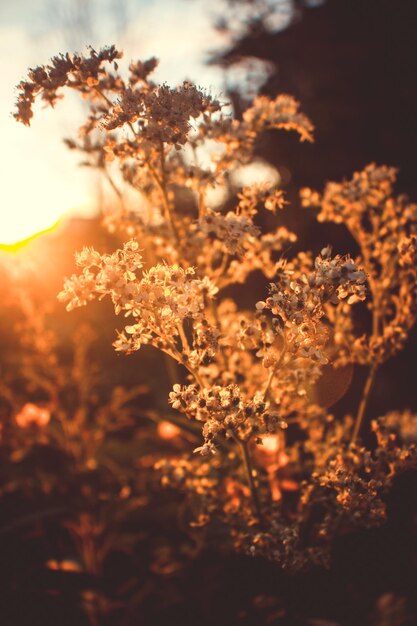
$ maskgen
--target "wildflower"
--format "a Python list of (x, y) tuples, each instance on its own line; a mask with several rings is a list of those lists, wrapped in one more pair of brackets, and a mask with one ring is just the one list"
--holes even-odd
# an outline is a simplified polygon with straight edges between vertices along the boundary
[(177, 146), (185, 145), (190, 128), (190, 119), (196, 119), (205, 112), (214, 112), (220, 109), (219, 102), (204, 94), (194, 85), (185, 81), (178, 89), (172, 89), (166, 85), (149, 90), (140, 91), (126, 88), (121, 95), (119, 100), (113, 107), (107, 118), (103, 123), (107, 131), (115, 130), (127, 123), (133, 124), (139, 121), (139, 135), (142, 141), (154, 143), (160, 142)]
[(200, 219), (199, 228), (203, 233), (210, 235), (215, 235), (218, 240), (224, 242), (226, 250), (231, 254), (240, 253), (244, 252), (244, 242), (250, 237), (256, 237), (259, 233), (259, 229), (244, 215), (238, 216), (233, 212), (229, 212), (225, 215), (210, 210)]
[(351, 180), (340, 183), (328, 182), (322, 195), (307, 189), (301, 192), (303, 207), (319, 206), (318, 220), (345, 224), (361, 248), (359, 262), (363, 265), (369, 286), (373, 325), (372, 333), (368, 336), (354, 336), (352, 323), (349, 319), (349, 312), (341, 307), (337, 319), (340, 332), (352, 347), (349, 358), (363, 364), (382, 363), (401, 349), (405, 342), (409, 331), (415, 322), (417, 313), (415, 305), (416, 294), (415, 245), (414, 241), (417, 230), (417, 205), (409, 202), (406, 196), (393, 197), (393, 188), (397, 173), (395, 168), (370, 164), (360, 172), (355, 172)]
[(103, 49), (98, 53), (91, 47), (89, 57), (76, 54), (72, 55), (67, 54), (53, 57), (49, 65), (37, 67), (29, 71), (28, 80), (19, 82), (18, 88), (19, 92), (17, 104), (17, 111), (14, 115), (17, 120), (28, 126), (33, 115), (32, 108), (35, 98), (39, 96), (52, 107), (60, 97), (58, 90), (65, 86), (78, 90), (84, 93), (89, 89), (100, 84), (100, 78), (104, 71), (101, 65), (105, 62), (110, 63), (121, 57), (121, 53), (112, 46)]
[(327, 329), (321, 320), (325, 315), (327, 303), (335, 304), (346, 299), (349, 305), (365, 298), (365, 287), (366, 275), (349, 257), (343, 258), (338, 255), (332, 259), (329, 248), (324, 248), (314, 263), (314, 268), (308, 274), (301, 272), (297, 275), (294, 270), (283, 270), (279, 273), (277, 282), (271, 284), (269, 297), (264, 301), (259, 301), (255, 307), (261, 312), (269, 310), (278, 322), (278, 332), (282, 333), (281, 324), (285, 330), (288, 351), (293, 354), (308, 358), (319, 363), (325, 364), (327, 359), (323, 351), (328, 339)]
[(196, 385), (186, 386), (175, 385), (168, 398), (174, 408), (183, 412), (188, 418), (204, 423), (203, 434), (205, 441), (205, 446), (197, 449), (204, 454), (212, 449), (213, 441), (222, 435), (227, 438), (234, 437), (243, 440), (248, 440), (255, 434), (258, 438), (263, 434), (275, 432), (286, 425), (276, 412), (270, 410), (269, 403), (265, 403), (261, 394), (256, 394), (251, 398), (247, 398), (235, 383), (225, 387), (217, 386), (199, 390)]
[[(417, 316), (417, 207), (404, 196), (393, 197), (396, 170), (371, 164), (347, 181), (328, 183), (322, 193), (304, 189), (301, 195), (303, 207), (318, 207), (317, 220), (345, 224), (360, 248), (358, 257), (334, 254), (328, 245), (315, 258), (308, 250), (285, 260), (282, 253), (297, 237), (277, 221), (267, 233), (261, 229), (263, 210), (277, 214), (286, 202), (282, 190), (266, 183), (233, 188), (233, 172), (253, 160), (256, 143), (262, 134), (274, 128), (297, 132), (301, 141), (312, 141), (314, 127), (291, 96), (258, 97), (238, 121), (224, 113), (223, 104), (187, 81), (176, 87), (155, 84), (150, 77), (158, 62), (154, 58), (130, 64), (127, 82), (122, 78), (114, 61), (121, 55), (112, 47), (85, 56), (56, 56), (49, 65), (34, 69), (20, 86), (16, 118), (28, 125), (37, 96), (54, 106), (64, 87), (78, 90), (90, 102), (90, 113), (77, 141), (69, 140), (69, 147), (83, 152), (89, 164), (103, 172), (118, 198), (118, 209), (107, 213), (105, 223), (112, 232), (130, 240), (110, 255), (86, 247), (75, 258), (80, 271), (66, 280), (59, 298), (69, 310), (108, 297), (124, 322), (113, 347), (126, 355), (150, 344), (180, 366), (169, 397), (170, 407), (201, 428), (201, 440), (193, 453), (161, 460), (156, 464), (162, 483), (182, 490), (193, 504), (194, 526), (206, 525), (216, 515), (228, 531), (237, 549), (280, 562), (285, 567), (301, 569), (312, 563), (321, 566), (329, 564), (332, 539), (342, 532), (383, 523), (386, 515), (385, 496), (396, 472), (416, 465), (416, 417), (409, 412), (393, 412), (378, 419), (371, 425), (379, 443), (373, 452), (356, 443), (372, 383), (379, 365), (402, 347)], [(356, 418), (335, 419), (317, 400), (315, 389), (327, 368), (352, 362), (370, 365), (370, 372)], [(270, 281), (268, 293), (258, 302), (243, 309), (225, 293), (226, 287), (247, 283), (248, 276), (257, 269)], [(355, 311), (364, 300), (372, 315), (372, 332), (357, 330)], [(24, 408), (15, 419), (23, 427), (50, 417)], [(161, 416), (157, 431), (161, 438), (175, 438), (180, 431)], [(228, 191), (226, 211), (210, 202), (211, 187)], [(138, 193), (138, 211), (124, 205), (124, 185)], [(288, 509), (284, 492), (293, 490), (296, 506)], [(119, 165), (119, 180), (112, 178), (114, 165)]]

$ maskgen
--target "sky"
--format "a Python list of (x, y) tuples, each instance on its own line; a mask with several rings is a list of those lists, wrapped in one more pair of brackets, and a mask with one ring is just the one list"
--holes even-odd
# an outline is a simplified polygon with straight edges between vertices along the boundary
[[(90, 16), (85, 10), (87, 0), (64, 0), (53, 4), (48, 0), (0, 0), (0, 56), (4, 59), (0, 84), (0, 116), (3, 141), (5, 145), (0, 153), (1, 193), (0, 216), (0, 243), (9, 244), (48, 228), (65, 212), (87, 215), (96, 212), (96, 181), (89, 172), (77, 166), (80, 156), (69, 152), (62, 142), (62, 137), (74, 135), (78, 125), (82, 120), (82, 108), (73, 102), (61, 101), (54, 111), (38, 109), (29, 129), (17, 123), (11, 114), (16, 96), (15, 86), (26, 74), (27, 68), (46, 63), (51, 55), (66, 51), (83, 51), (88, 43), (97, 48), (113, 43), (125, 53), (120, 65), (134, 58), (147, 58), (154, 55), (160, 58), (160, 66), (155, 76), (157, 80), (176, 84), (187, 78), (195, 81), (218, 94), (223, 88), (222, 70), (204, 64), (208, 52), (224, 45), (224, 39), (212, 28), (213, 20), (206, 3), (199, 0), (139, 0), (127, 2), (110, 0), (90, 1)], [(85, 24), (76, 23), (81, 12)]]
[(87, 170), (76, 166), (81, 157), (65, 148), (62, 138), (74, 136), (82, 120), (82, 107), (70, 98), (60, 102), (55, 110), (39, 108), (29, 128), (17, 123), (11, 114), (16, 96), (15, 85), (26, 76), (27, 68), (46, 63), (50, 57), (60, 52), (83, 52), (89, 43), (96, 49), (112, 43), (125, 52), (119, 66), (128, 65), (131, 59), (145, 59), (155, 55), (160, 61), (155, 80), (175, 85), (185, 79), (192, 80), (218, 97), (225, 91), (225, 77), (221, 69), (205, 63), (211, 52), (218, 52), (229, 43), (214, 27), (215, 20), (221, 15), (224, 0), (87, 0), (0, 0), (0, 55), (3, 60), (0, 87), (0, 121), (4, 148), (0, 153), (0, 177), (2, 190), (0, 204), (0, 244), (11, 244), (49, 228), (64, 214), (89, 216), (97, 211), (97, 179)]

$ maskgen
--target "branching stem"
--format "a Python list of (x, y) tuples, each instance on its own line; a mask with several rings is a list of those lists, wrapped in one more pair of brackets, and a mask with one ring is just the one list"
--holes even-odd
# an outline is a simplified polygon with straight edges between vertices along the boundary
[[(179, 244), (179, 238), (177, 229), (173, 220), (166, 188), (165, 152), (163, 142), (161, 141), (160, 151), (161, 155), (161, 168), (162, 180), (158, 175), (155, 169), (149, 161), (146, 161), (149, 171), (161, 194), (165, 217), (170, 226), (177, 245)], [(106, 102), (111, 108), (114, 104), (100, 89), (96, 87), (96, 91)], [(139, 135), (130, 121), (127, 123), (135, 138)]]

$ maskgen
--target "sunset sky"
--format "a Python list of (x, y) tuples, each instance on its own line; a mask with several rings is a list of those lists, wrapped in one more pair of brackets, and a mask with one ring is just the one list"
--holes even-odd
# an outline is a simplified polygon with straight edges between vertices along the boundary
[[(28, 67), (44, 63), (54, 54), (70, 50), (83, 51), (88, 43), (97, 48), (113, 43), (124, 50), (126, 64), (132, 58), (160, 57), (161, 63), (156, 76), (158, 80), (175, 84), (187, 77), (217, 93), (221, 92), (223, 84), (222, 72), (217, 68), (206, 66), (205, 60), (209, 51), (219, 49), (223, 44), (222, 38), (213, 28), (213, 15), (207, 8), (207, 3), (200, 0), (143, 0), (113, 2), (109, 0), (82, 3), (68, 0), (58, 3), (59, 13), (50, 0), (15, 0), (0, 4), (0, 47), (2, 58), (8, 60), (3, 64), (0, 91), (0, 111), (3, 141), (7, 147), (1, 151), (2, 206), (0, 218), (0, 243), (12, 243), (49, 227), (65, 212), (88, 214), (95, 211), (95, 181), (90, 172), (75, 167), (80, 157), (67, 151), (61, 137), (73, 135), (82, 116), (82, 107), (75, 102), (62, 101), (55, 110), (40, 111), (34, 118), (29, 129), (17, 124), (11, 116), (15, 98), (15, 86), (25, 75)], [(76, 16), (81, 14), (81, 23), (76, 23)]]

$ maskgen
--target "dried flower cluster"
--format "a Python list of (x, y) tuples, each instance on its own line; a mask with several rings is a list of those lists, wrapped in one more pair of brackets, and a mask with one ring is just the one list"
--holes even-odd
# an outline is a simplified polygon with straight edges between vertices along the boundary
[[(341, 183), (327, 183), (322, 196), (307, 189), (301, 191), (303, 206), (319, 206), (318, 220), (342, 223), (348, 228), (359, 247), (359, 260), (367, 273), (372, 298), (369, 304), (373, 317), (371, 334), (357, 337), (350, 333), (348, 341), (353, 344), (352, 357), (356, 362), (368, 365), (383, 362), (403, 347), (410, 329), (416, 321), (416, 285), (417, 205), (410, 202), (406, 196), (393, 197), (393, 188), (396, 178), (396, 169), (384, 166), (378, 167), (373, 164), (354, 174), (352, 180)], [(347, 328), (341, 328), (346, 335)]]
[[(415, 415), (393, 412), (372, 424), (378, 444), (369, 451), (358, 440), (372, 386), (379, 365), (401, 349), (417, 314), (417, 208), (404, 197), (393, 198), (394, 169), (370, 165), (345, 183), (329, 183), (322, 194), (308, 190), (302, 192), (302, 205), (321, 207), (317, 218), (345, 224), (359, 247), (358, 257), (334, 255), (328, 246), (314, 259), (307, 251), (283, 262), (283, 251), (297, 237), (276, 222), (272, 232), (264, 232), (265, 216), (284, 208), (283, 190), (262, 183), (238, 188), (232, 174), (253, 160), (256, 139), (271, 128), (297, 132), (301, 141), (312, 141), (313, 126), (293, 98), (285, 94), (271, 100), (262, 95), (237, 120), (225, 112), (226, 106), (188, 82), (175, 89), (154, 84), (149, 77), (156, 65), (155, 59), (131, 64), (127, 81), (122, 78), (114, 61), (122, 55), (112, 47), (86, 57), (77, 55), (53, 58), (52, 65), (31, 70), (28, 81), (21, 82), (16, 119), (29, 123), (33, 101), (38, 96), (53, 106), (62, 87), (74, 88), (90, 101), (90, 113), (77, 141), (68, 140), (69, 147), (83, 151), (89, 165), (100, 169), (112, 188), (118, 205), (103, 217), (108, 228), (130, 240), (112, 255), (85, 248), (76, 258), (81, 271), (66, 281), (59, 298), (70, 310), (109, 296), (117, 313), (130, 320), (115, 340), (116, 350), (129, 354), (148, 343), (176, 363), (169, 401), (172, 411), (160, 416), (187, 431), (188, 424), (200, 426), (202, 440), (192, 453), (180, 456), (175, 449), (157, 464), (162, 483), (182, 490), (189, 505), (193, 525), (203, 526), (216, 517), (237, 549), (271, 558), (290, 568), (329, 563), (333, 540), (350, 529), (381, 524), (385, 520), (386, 496), (395, 475), (416, 463)], [(348, 363), (367, 365), (370, 372), (356, 418), (335, 419), (315, 398), (314, 390), (323, 378), (324, 367), (344, 366)], [(224, 290), (232, 285), (243, 284), (256, 269), (265, 287), (265, 298), (245, 310)], [(365, 298), (372, 315), (372, 330), (357, 329), (356, 314)], [(227, 194), (227, 211), (210, 199), (213, 189)], [(136, 190), (139, 209), (128, 208), (124, 188)]]

